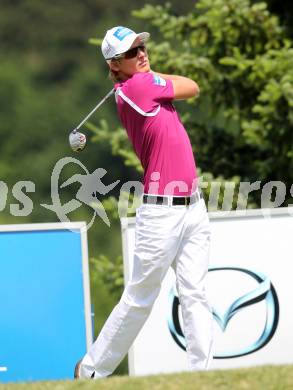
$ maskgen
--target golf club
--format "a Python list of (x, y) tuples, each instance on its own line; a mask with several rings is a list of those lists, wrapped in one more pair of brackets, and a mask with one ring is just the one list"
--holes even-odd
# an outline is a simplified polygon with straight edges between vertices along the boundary
[(115, 92), (114, 88), (109, 92), (107, 94), (94, 108), (82, 121), (74, 130), (72, 130), (69, 136), (69, 143), (72, 150), (76, 152), (80, 152), (81, 151), (85, 148), (86, 144), (86, 135), (78, 131), (81, 126), (86, 122), (99, 107)]

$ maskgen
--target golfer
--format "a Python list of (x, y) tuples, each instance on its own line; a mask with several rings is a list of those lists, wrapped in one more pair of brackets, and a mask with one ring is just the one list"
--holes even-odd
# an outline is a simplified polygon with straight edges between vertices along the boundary
[(133, 274), (126, 286), (120, 301), (110, 315), (96, 340), (82, 360), (75, 365), (75, 378), (100, 378), (108, 376), (112, 373), (127, 353), (131, 345), (147, 319), (160, 290), (163, 279), (171, 265), (175, 271), (178, 294), (182, 310), (184, 333), (186, 340), (188, 361), (192, 370), (204, 370), (208, 368), (212, 358), (212, 313), (205, 294), (205, 281), (208, 269), (210, 238), (210, 228), (205, 204), (197, 182), (196, 168), (191, 145), (188, 136), (172, 103), (175, 99), (186, 99), (199, 95), (199, 87), (193, 80), (182, 76), (161, 74), (153, 71), (150, 66), (146, 45), (149, 34), (145, 32), (138, 34), (127, 28), (119, 26), (108, 30), (102, 43), (102, 53), (109, 66), (110, 73), (115, 85), (118, 114), (144, 170), (144, 193), (141, 206), (137, 209)]

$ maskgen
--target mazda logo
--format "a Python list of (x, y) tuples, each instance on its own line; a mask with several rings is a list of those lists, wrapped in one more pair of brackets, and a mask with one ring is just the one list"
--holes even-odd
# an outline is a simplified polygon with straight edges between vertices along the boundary
[[(262, 331), (256, 340), (243, 348), (232, 350), (225, 350), (220, 352), (216, 352), (214, 358), (217, 359), (234, 358), (247, 355), (255, 352), (259, 350), (269, 343), (276, 331), (279, 319), (279, 304), (277, 294), (275, 289), (269, 278), (261, 272), (254, 271), (243, 268), (233, 267), (210, 267), (209, 272), (231, 271), (247, 275), (257, 282), (257, 287), (236, 299), (229, 305), (225, 312), (220, 314), (219, 311), (213, 308), (213, 315), (214, 319), (222, 331), (225, 332), (227, 326), (232, 318), (240, 311), (259, 302), (265, 302), (265, 317), (263, 320), (263, 327)], [(169, 305), (170, 309), (168, 319), (168, 324), (169, 330), (174, 340), (179, 347), (186, 351), (186, 344), (180, 321), (180, 305), (176, 289), (172, 288), (169, 294)]]

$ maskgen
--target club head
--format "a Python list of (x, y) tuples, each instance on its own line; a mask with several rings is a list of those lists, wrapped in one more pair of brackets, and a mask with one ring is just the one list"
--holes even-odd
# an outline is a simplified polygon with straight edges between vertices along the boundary
[(69, 136), (69, 142), (70, 146), (73, 151), (78, 152), (82, 151), (85, 148), (86, 144), (86, 136), (82, 133), (78, 132), (76, 129), (72, 131)]

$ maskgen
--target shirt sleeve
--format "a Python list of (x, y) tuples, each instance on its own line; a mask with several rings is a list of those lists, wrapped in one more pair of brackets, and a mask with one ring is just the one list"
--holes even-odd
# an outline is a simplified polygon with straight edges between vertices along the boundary
[(146, 112), (151, 112), (157, 108), (157, 107), (165, 102), (169, 102), (174, 99), (174, 94), (173, 85), (171, 80), (166, 80), (162, 78), (154, 73), (147, 72), (145, 73), (137, 73), (133, 75), (131, 79), (129, 79), (123, 89), (123, 93), (134, 103), (141, 109)]

